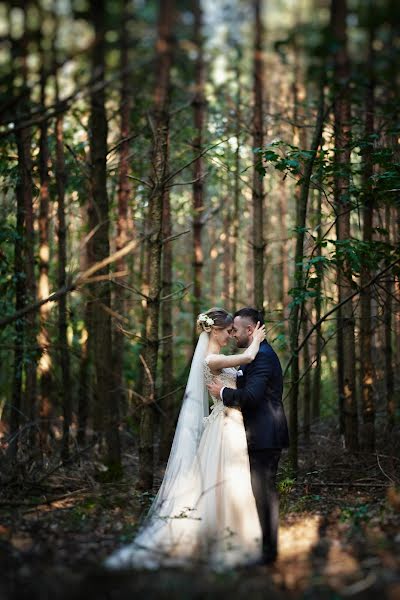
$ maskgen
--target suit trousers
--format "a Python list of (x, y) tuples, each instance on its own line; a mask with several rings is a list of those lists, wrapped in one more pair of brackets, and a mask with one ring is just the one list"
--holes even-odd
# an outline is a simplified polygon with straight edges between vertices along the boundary
[(279, 513), (279, 506), (278, 493), (276, 487), (276, 477), (278, 465), (281, 454), (281, 449), (260, 449), (258, 450), (249, 450), (249, 454), (251, 481), (252, 488), (255, 499), (263, 537), (262, 551), (264, 560), (273, 560), (277, 557)]

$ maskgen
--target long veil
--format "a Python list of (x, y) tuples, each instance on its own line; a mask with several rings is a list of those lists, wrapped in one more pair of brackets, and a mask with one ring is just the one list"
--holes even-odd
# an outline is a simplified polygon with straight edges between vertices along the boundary
[(165, 517), (173, 516), (174, 510), (189, 491), (190, 482), (187, 478), (188, 473), (195, 459), (203, 429), (203, 418), (209, 415), (208, 393), (205, 382), (203, 363), (206, 356), (209, 340), (207, 332), (202, 332), (199, 337), (194, 354), (169, 458), (162, 483), (150, 509), (133, 543), (118, 550), (106, 560), (105, 565), (112, 568), (118, 568), (129, 563), (141, 562), (146, 563), (148, 557), (151, 562), (151, 554), (153, 550), (157, 552), (157, 542), (167, 524)]
[(168, 514), (167, 508), (170, 500), (174, 497), (174, 491), (179, 488), (195, 458), (203, 429), (203, 418), (209, 415), (208, 391), (205, 384), (203, 364), (209, 343), (209, 335), (203, 331), (199, 337), (194, 354), (174, 437), (168, 461), (163, 480), (149, 513), (149, 517), (161, 508), (163, 513)]

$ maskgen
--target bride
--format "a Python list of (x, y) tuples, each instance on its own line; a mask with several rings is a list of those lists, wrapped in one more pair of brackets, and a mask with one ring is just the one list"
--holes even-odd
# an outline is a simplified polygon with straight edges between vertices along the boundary
[(133, 542), (113, 553), (105, 562), (106, 567), (114, 569), (133, 567), (156, 568), (163, 566), (181, 566), (199, 563), (220, 570), (254, 562), (260, 558), (262, 533), (251, 485), (248, 451), (242, 415), (238, 409), (225, 407), (221, 399), (212, 397), (213, 404), (210, 415), (206, 385), (218, 377), (226, 387), (236, 388), (236, 367), (250, 363), (254, 359), (265, 336), (265, 327), (256, 325), (251, 345), (242, 354), (226, 356), (220, 353), (231, 337), (233, 317), (223, 309), (213, 308), (198, 316), (197, 323), (200, 333), (193, 359), (169, 459), (161, 486), (150, 510)]

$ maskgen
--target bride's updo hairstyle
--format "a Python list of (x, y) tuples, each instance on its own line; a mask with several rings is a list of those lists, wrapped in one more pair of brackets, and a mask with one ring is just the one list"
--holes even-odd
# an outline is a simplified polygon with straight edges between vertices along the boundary
[(225, 310), (221, 308), (214, 307), (203, 313), (199, 314), (197, 318), (197, 328), (200, 333), (203, 331), (210, 333), (213, 327), (219, 329), (224, 329), (229, 326), (233, 323), (233, 319), (232, 315)]

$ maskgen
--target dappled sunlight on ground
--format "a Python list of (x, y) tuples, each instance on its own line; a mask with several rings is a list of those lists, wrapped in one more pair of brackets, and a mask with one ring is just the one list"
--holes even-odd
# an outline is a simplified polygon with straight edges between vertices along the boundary
[[(219, 598), (283, 600), (337, 600), (345, 598), (372, 600), (398, 600), (400, 595), (400, 490), (395, 485), (391, 488), (375, 457), (343, 457), (343, 449), (332, 444), (329, 453), (312, 448), (305, 450), (303, 471), (296, 481), (285, 476), (284, 463), (280, 475), (281, 508), (278, 562), (272, 567), (254, 567), (217, 575), (209, 570), (159, 570), (157, 574), (140, 571), (112, 575), (101, 570), (104, 559), (120, 546), (132, 540), (140, 518), (147, 510), (153, 494), (135, 489), (136, 456), (129, 457), (130, 474), (121, 482), (109, 484), (97, 481), (93, 461), (68, 469), (59, 469), (38, 486), (17, 483), (0, 493), (0, 569), (4, 576), (0, 583), (0, 596), (2, 600), (2, 586), (29, 589), (28, 600), (41, 600), (46, 597), (56, 600), (80, 600), (84, 597), (94, 597), (98, 600), (114, 597), (129, 598), (150, 596), (168, 600), (183, 597), (192, 600), (202, 597)], [(380, 461), (385, 473), (390, 471), (390, 460), (381, 456)], [(115, 596), (113, 591), (121, 589), (125, 595)], [(82, 596), (81, 586), (89, 591), (87, 596)], [(58, 591), (57, 597), (52, 593), (53, 587)]]

